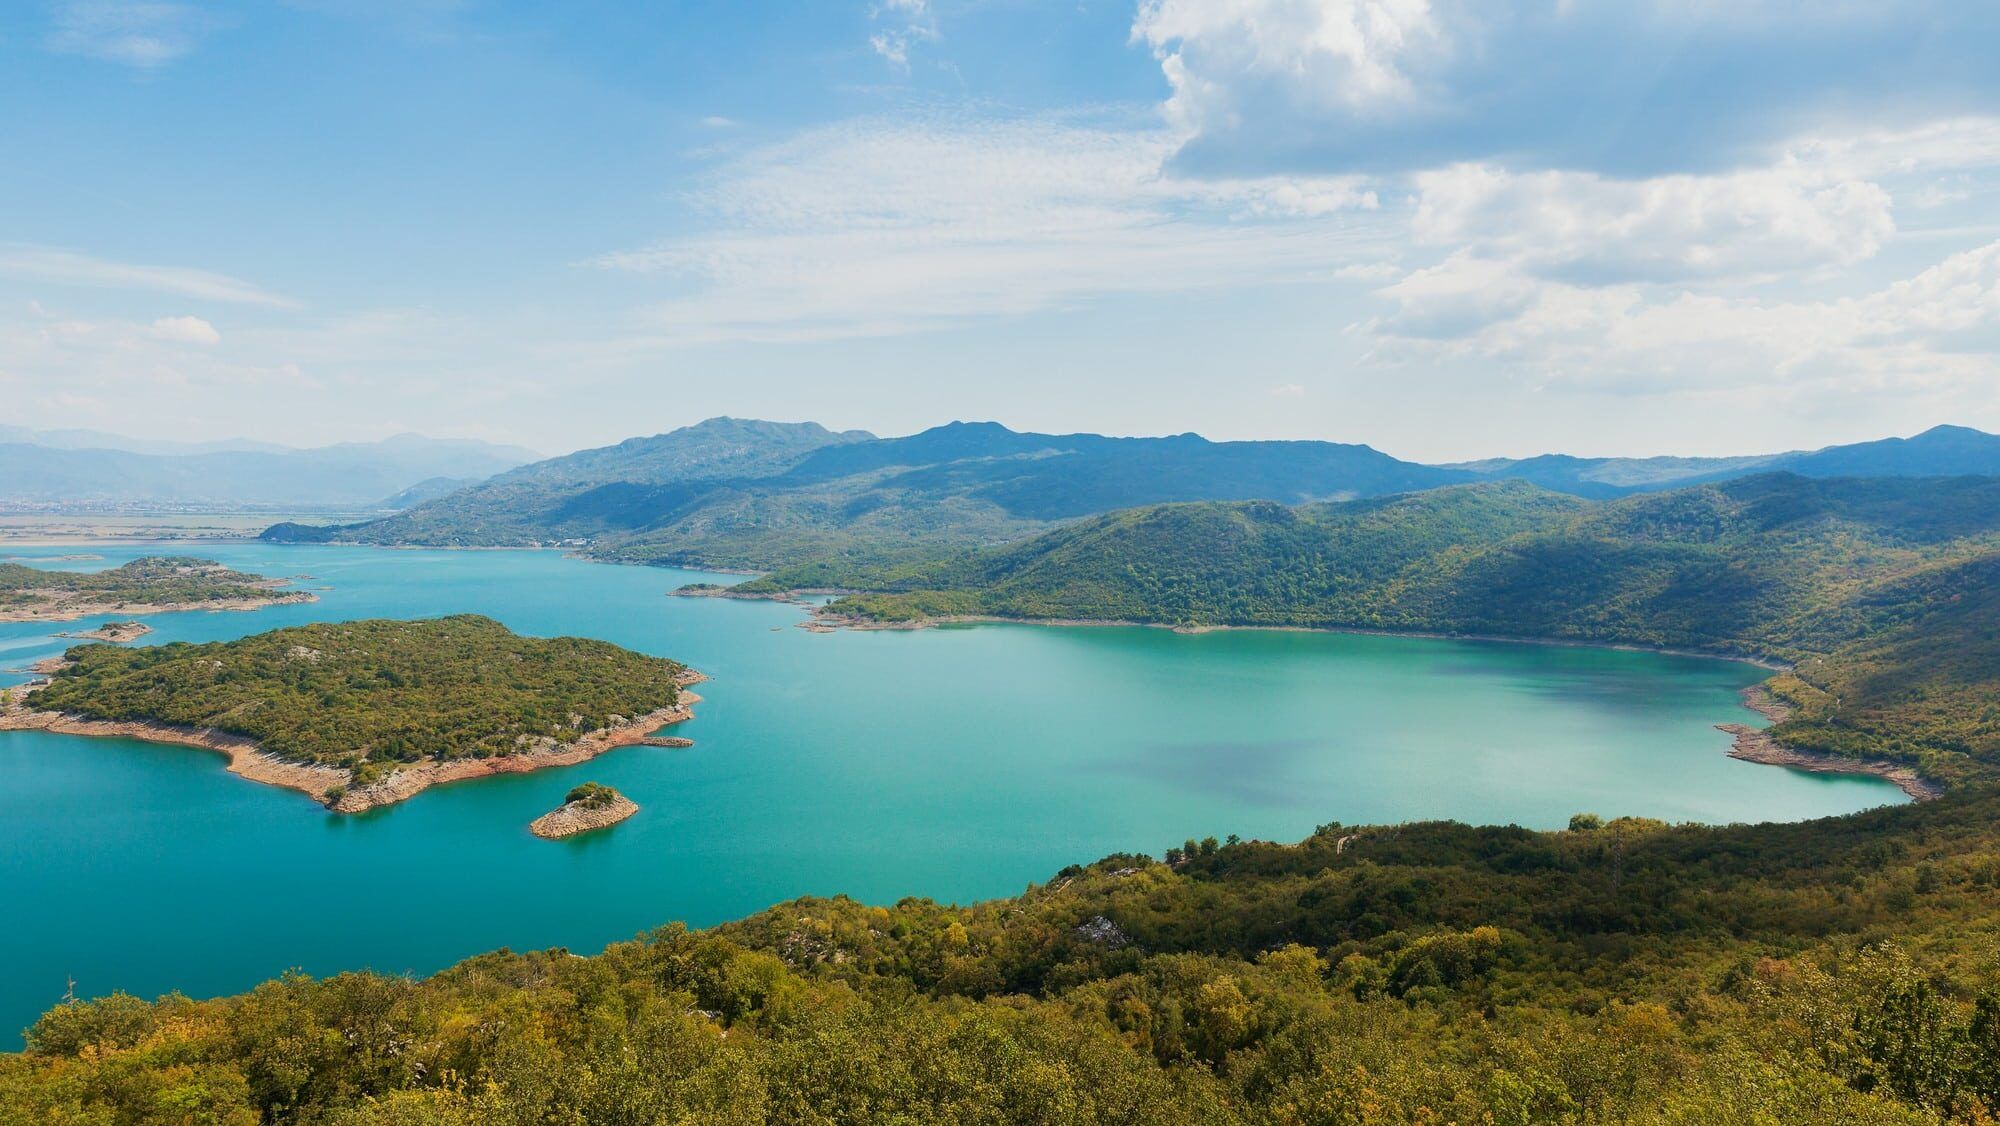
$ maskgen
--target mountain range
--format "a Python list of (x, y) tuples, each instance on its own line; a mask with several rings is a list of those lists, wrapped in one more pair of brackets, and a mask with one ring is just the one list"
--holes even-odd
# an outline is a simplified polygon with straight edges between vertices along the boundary
[(1408, 462), (1363, 445), (1313, 441), (1211, 441), (1194, 434), (1144, 438), (1022, 433), (991, 422), (955, 422), (896, 439), (799, 423), (716, 418), (671, 432), (519, 466), (473, 486), (423, 501), (384, 519), (343, 526), (278, 525), (265, 534), (273, 540), (476, 546), (572, 545), (609, 560), (767, 569), (823, 558), (862, 563), (1018, 540), (1074, 519), (1137, 506), (1170, 502), (1267, 500), (1289, 505), (1376, 497), (1481, 481), (1520, 480), (1568, 495), (1600, 499), (1782, 471), (1805, 477), (2000, 475), (2000, 437), (1961, 427), (1937, 427), (1915, 437), (1777, 454), (1729, 458), (1577, 458), (1560, 455), (1439, 465)]
[(90, 431), (39, 431), (0, 426), (0, 505), (42, 506), (203, 505), (238, 507), (310, 507), (385, 508), (441, 495), (537, 458), (531, 450), (468, 440), (446, 440), (405, 433), (382, 441), (297, 449), (253, 442), (179, 443), (131, 439)]

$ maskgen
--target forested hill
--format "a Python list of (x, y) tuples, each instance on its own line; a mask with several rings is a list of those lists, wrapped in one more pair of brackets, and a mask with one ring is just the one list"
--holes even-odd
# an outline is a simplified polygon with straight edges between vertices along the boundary
[(1135, 506), (1202, 500), (1263, 500), (1287, 504), (1367, 498), (1485, 480), (1530, 480), (1579, 497), (1612, 497), (1784, 468), (1802, 475), (1925, 476), (2000, 472), (2000, 437), (1945, 426), (1918, 436), (1801, 453), (1734, 458), (1583, 459), (1559, 456), (1427, 467), (1360, 445), (1310, 441), (1210, 441), (1194, 434), (1152, 438), (1017, 432), (994, 423), (952, 423), (905, 437), (881, 439), (862, 432), (835, 433), (817, 425), (720, 418), (664, 434), (523, 466), (475, 486), (429, 499), (394, 517), (348, 526), (277, 525), (264, 534), (276, 541), (492, 546), (563, 544), (618, 561), (769, 569), (811, 561), (848, 566), (1024, 539), (1066, 521)]
[(1975, 765), (2000, 763), (2000, 478), (1818, 480), (1781, 474), (1596, 503), (1509, 481), (1352, 503), (1290, 507), (1266, 503), (1170, 505), (1124, 511), (1067, 526), (1018, 545), (960, 555), (942, 564), (779, 571), (749, 589), (842, 584), (883, 592), (844, 598), (832, 611), (887, 621), (967, 614), (1029, 619), (1110, 619), (1171, 624), (1341, 627), (1641, 644), (1796, 661), (1799, 675), (1776, 683), (1800, 710), (1778, 733), (1797, 746), (1910, 760), (1939, 778), (1961, 777)]
[(334, 529), (281, 524), (265, 533), (273, 540), (493, 546), (588, 541), (592, 555), (631, 562), (695, 563), (764, 568), (815, 558), (886, 558), (907, 553), (993, 543), (1031, 535), (1062, 520), (1138, 504), (1178, 500), (1277, 497), (1293, 501), (1386, 494), (1474, 479), (1473, 474), (1406, 463), (1363, 446), (1318, 442), (1210, 442), (1195, 435), (1147, 439), (1018, 433), (993, 423), (954, 423), (898, 439), (875, 439), (864, 433), (835, 434), (815, 425), (715, 419), (674, 432), (527, 466), (387, 519)]
[(28, 1052), (0, 1058), (0, 1121), (29, 1123), (328, 1123), (343, 1126), (470, 1126), (493, 1123), (963, 1123), (990, 1126), (1390, 1126), (1394, 1124), (1989, 1124), (2000, 1111), (2000, 978), (1990, 947), (2000, 916), (2000, 795), (1980, 787), (1928, 802), (1804, 824), (1704, 827), (1578, 815), (1568, 833), (1434, 823), (1375, 828), (1328, 825), (1298, 845), (1206, 840), (1069, 869), (1019, 897), (960, 909), (917, 899), (873, 907), (844, 898), (796, 900), (703, 935), (672, 926), (585, 959), (560, 950), (476, 956), (427, 980), (359, 973), (317, 981), (295, 973), (223, 1000), (111, 998), (56, 1006), (27, 1033)]

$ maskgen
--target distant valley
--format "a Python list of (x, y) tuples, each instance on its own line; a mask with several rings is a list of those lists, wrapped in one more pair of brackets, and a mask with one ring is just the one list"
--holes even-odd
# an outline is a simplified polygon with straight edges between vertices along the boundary
[(383, 440), (298, 449), (256, 442), (179, 443), (128, 438), (89, 431), (39, 431), (0, 426), (0, 509), (104, 510), (156, 506), (205, 506), (222, 509), (295, 508), (386, 509), (434, 497), (535, 459), (533, 451), (469, 440), (441, 440), (408, 433)]

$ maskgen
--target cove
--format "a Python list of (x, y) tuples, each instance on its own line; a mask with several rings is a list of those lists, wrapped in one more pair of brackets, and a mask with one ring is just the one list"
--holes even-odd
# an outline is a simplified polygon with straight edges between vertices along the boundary
[[(805, 632), (792, 605), (665, 596), (681, 583), (730, 579), (686, 571), (593, 564), (545, 552), (441, 552), (245, 544), (117, 545), (23, 551), (65, 568), (112, 566), (141, 554), (196, 554), (322, 589), (319, 602), (252, 612), (155, 615), (146, 644), (228, 638), (307, 621), (480, 612), (524, 633), (585, 635), (686, 661), (710, 675), (684, 750), (632, 747), (576, 767), (437, 787), (404, 804), (353, 817), (330, 815), (301, 796), (228, 776), (219, 757), (185, 748), (24, 732), (0, 733), (0, 880), (11, 922), (0, 930), (0, 1031), (10, 1038), (75, 983), (78, 995), (234, 992), (294, 966), (316, 974), (360, 968), (423, 974), (485, 949), (563, 946), (585, 953), (671, 920), (709, 926), (802, 894), (846, 894), (879, 903), (914, 894), (961, 902), (1013, 893), (1066, 865), (1211, 835), (1293, 840), (1332, 820), (1350, 824), (1443, 818), (1556, 828), (1578, 811), (1715, 822), (1808, 819), (1904, 800), (1882, 780), (1801, 773), (1731, 760), (1717, 722), (1754, 722), (1735, 694), (1766, 674), (1743, 663), (1601, 649), (1315, 633), (982, 625), (913, 632)], [(553, 843), (532, 837), (526, 825), (586, 778), (612, 784), (643, 807), (633, 819), (601, 833)], [(21, 667), (71, 644), (51, 635), (101, 620), (0, 626), (0, 667)], [(53, 562), (84, 550), (104, 560)]]

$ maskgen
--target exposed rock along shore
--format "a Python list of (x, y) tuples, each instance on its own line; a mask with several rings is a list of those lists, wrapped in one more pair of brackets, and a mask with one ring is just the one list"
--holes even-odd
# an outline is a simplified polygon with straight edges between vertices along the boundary
[(608, 803), (594, 808), (579, 802), (569, 803), (535, 819), (529, 826), (531, 833), (544, 839), (559, 839), (611, 826), (625, 820), (640, 810), (638, 805), (621, 794)]
[(0, 608), (0, 622), (49, 622), (70, 621), (101, 614), (114, 613), (133, 616), (195, 611), (250, 611), (275, 606), (317, 601), (317, 595), (308, 591), (285, 591), (273, 590), (270, 597), (218, 600), (184, 603), (130, 603), (124, 604), (78, 603), (55, 600), (28, 605)]
[(109, 622), (93, 630), (56, 634), (55, 636), (67, 639), (105, 642), (117, 644), (127, 643), (152, 632), (151, 627), (139, 622)]
[[(1715, 726), (1735, 738), (1729, 757), (1755, 763), (1788, 767), (1819, 773), (1841, 773), (1880, 777), (1894, 784), (1915, 801), (1931, 800), (1943, 795), (1945, 787), (1923, 776), (1910, 765), (1879, 759), (1860, 759), (1786, 746), (1780, 743), (1765, 730), (1738, 723), (1726, 723)], [(1776, 723), (1789, 718), (1791, 709), (1760, 686), (1751, 686), (1741, 692), (1745, 706)]]
[[(41, 730), (59, 734), (126, 738), (212, 750), (228, 757), (228, 771), (246, 779), (302, 792), (336, 812), (355, 813), (400, 802), (436, 784), (582, 763), (611, 749), (643, 743), (659, 728), (688, 720), (701, 696), (683, 691), (677, 704), (582, 736), (570, 744), (555, 744), (483, 759), (433, 760), (404, 766), (365, 786), (352, 786), (350, 772), (344, 768), (292, 761), (271, 754), (253, 739), (209, 728), (191, 728), (147, 721), (107, 721), (31, 709), (25, 701), (28, 693), (41, 685), (33, 683), (6, 690), (0, 708), (0, 730)], [(681, 683), (689, 686), (707, 678), (691, 670)]]

